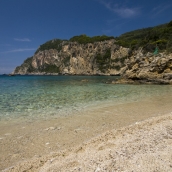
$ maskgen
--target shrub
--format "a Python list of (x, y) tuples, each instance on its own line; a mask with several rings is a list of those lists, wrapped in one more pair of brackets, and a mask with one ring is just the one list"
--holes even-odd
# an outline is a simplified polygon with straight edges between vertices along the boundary
[(59, 73), (60, 72), (59, 67), (58, 67), (55, 65), (49, 64), (45, 64), (45, 65), (40, 67), (39, 70), (39, 71), (49, 73)]
[(67, 41), (59, 39), (55, 39), (53, 40), (47, 41), (47, 42), (41, 45), (40, 46), (36, 51), (35, 54), (39, 51), (42, 51), (51, 49), (55, 49), (59, 51), (62, 49), (62, 43)]
[(93, 43), (96, 42), (108, 40), (113, 39), (115, 38), (111, 36), (111, 37), (105, 35), (99, 36), (90, 37), (84, 34), (83, 35), (77, 36), (75, 36), (71, 38), (70, 39), (69, 41), (73, 42), (77, 42), (81, 44)]
[(168, 22), (170, 23), (160, 25), (153, 27), (145, 28), (129, 32), (126, 33), (116, 38), (117, 42), (116, 43), (121, 46), (130, 48), (133, 50), (140, 48), (138, 47), (143, 47), (143, 50), (147, 52), (149, 51), (153, 52), (157, 44), (160, 51), (168, 50), (167, 49), (167, 44), (169, 43), (172, 36), (172, 21)]

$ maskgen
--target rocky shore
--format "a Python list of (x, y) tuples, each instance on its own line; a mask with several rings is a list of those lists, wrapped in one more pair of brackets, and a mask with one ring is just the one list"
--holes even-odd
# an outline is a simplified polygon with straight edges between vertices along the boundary
[(172, 38), (172, 20), (171, 22), (156, 26), (132, 31), (124, 33), (118, 37), (109, 36), (103, 35), (90, 37), (84, 34), (70, 38), (69, 40), (54, 39), (46, 42), (44, 44), (40, 45), (33, 56), (28, 58), (11, 73), (15, 74), (41, 74), (45, 75), (53, 73), (57, 73), (61, 75), (118, 75), (122, 76), (122, 80), (117, 81), (116, 83), (134, 83), (138, 84), (142, 83), (147, 84), (172, 84)]
[(141, 48), (139, 53), (139, 51), (134, 53), (130, 58), (126, 60), (126, 65), (121, 75), (123, 77), (118, 80), (114, 81), (111, 82), (113, 83), (120, 84), (172, 84), (172, 54), (160, 53), (157, 55), (155, 55), (148, 53), (145, 55), (143, 54)]
[(105, 41), (93, 43), (89, 43), (85, 45), (74, 42), (68, 42), (68, 44), (62, 45), (60, 52), (54, 49), (39, 51), (32, 57), (25, 60), (25, 62), (14, 70), (13, 74), (28, 75), (120, 75), (122, 79), (117, 80), (111, 83), (124, 84), (126, 83), (131, 84), (172, 84), (172, 54), (165, 52), (155, 54), (148, 52), (146, 52), (141, 48), (132, 51), (128, 48), (117, 45), (114, 39)]

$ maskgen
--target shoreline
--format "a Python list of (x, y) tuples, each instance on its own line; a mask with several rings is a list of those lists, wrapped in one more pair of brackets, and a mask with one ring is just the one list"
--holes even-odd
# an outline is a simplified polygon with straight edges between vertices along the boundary
[(0, 170), (6, 169), (11, 166), (16, 166), (19, 162), (28, 161), (34, 158), (41, 158), (48, 155), (52, 152), (58, 152), (66, 149), (70, 149), (73, 147), (78, 146), (92, 139), (105, 132), (124, 127), (128, 126), (136, 122), (145, 120), (151, 117), (159, 116), (170, 113), (172, 111), (171, 106), (171, 97), (169, 96), (163, 97), (159, 97), (146, 99), (141, 101), (114, 105), (112, 104), (105, 106), (100, 107), (98, 106), (83, 112), (80, 114), (72, 114), (68, 116), (49, 119), (40, 120), (24, 121), (0, 121), (0, 161)]
[(55, 171), (111, 171), (109, 170), (123, 171), (127, 170), (129, 172), (133, 170), (138, 171), (142, 169), (142, 172), (151, 171), (158, 169), (158, 170), (166, 172), (172, 170), (172, 112), (169, 114), (157, 117), (152, 117), (143, 121), (135, 123), (126, 127), (124, 127), (107, 131), (78, 146), (63, 151), (55, 152), (45, 156), (39, 158), (35, 158), (28, 161), (24, 161), (13, 167), (8, 168), (4, 170), (4, 172), (27, 171), (40, 171), (42, 172)]

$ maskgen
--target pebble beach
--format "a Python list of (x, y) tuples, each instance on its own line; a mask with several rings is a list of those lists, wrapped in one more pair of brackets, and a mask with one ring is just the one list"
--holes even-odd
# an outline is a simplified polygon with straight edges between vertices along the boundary
[(21, 123), (18, 121), (12, 125), (1, 121), (1, 125), (0, 135), (2, 136), (0, 142), (1, 146), (0, 167), (3, 172), (29, 171), (27, 172), (43, 171), (112, 171), (156, 171), (156, 170), (168, 172), (172, 170), (171, 166), (172, 164), (172, 125), (171, 102), (169, 102), (169, 97), (161, 97), (162, 102), (151, 99), (143, 101), (113, 106), (96, 107), (85, 112), (83, 111), (82, 115), (78, 114), (66, 117), (59, 117), (56, 119), (40, 121), (32, 121), (29, 123)]

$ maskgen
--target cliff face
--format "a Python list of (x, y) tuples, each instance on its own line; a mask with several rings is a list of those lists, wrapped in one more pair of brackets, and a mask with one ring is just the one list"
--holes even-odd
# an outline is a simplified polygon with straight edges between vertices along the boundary
[[(115, 83), (130, 83), (137, 82), (146, 83), (144, 82), (152, 83), (172, 83), (172, 21), (165, 24), (133, 31), (125, 33), (118, 37), (109, 37), (105, 35), (99, 36), (89, 37), (86, 35), (75, 36), (67, 40), (56, 39), (48, 41), (40, 46), (33, 57), (26, 59), (22, 65), (17, 67), (12, 74), (58, 74), (81, 75), (121, 75), (123, 78)], [(123, 48), (125, 47), (131, 47), (129, 48)]]
[(32, 57), (25, 60), (23, 64), (15, 69), (13, 73), (16, 74), (59, 74), (82, 75), (121, 75), (123, 79), (116, 83), (130, 83), (134, 82), (145, 83), (158, 83), (167, 84), (172, 83), (172, 54), (164, 52), (155, 55), (152, 53), (143, 51), (141, 47), (136, 50), (131, 51), (129, 48), (125, 48), (121, 46), (117, 45), (115, 39), (108, 40), (94, 43), (81, 44), (74, 42), (65, 41), (60, 44), (61, 47), (60, 50), (54, 49), (39, 51)]
[(162, 82), (170, 81), (170, 79), (172, 83), (172, 54), (159, 53), (158, 55), (155, 55), (148, 53), (144, 55), (142, 53), (138, 54), (137, 54), (132, 58), (128, 61), (126, 63), (126, 70), (124, 74), (123, 73), (123, 77), (130, 79), (137, 80), (158, 80)]
[(125, 65), (124, 63), (129, 54), (129, 48), (124, 48), (120, 46), (115, 44), (115, 39), (108, 40), (99, 42), (83, 44), (80, 44), (76, 42), (71, 42), (65, 41), (60, 44), (62, 50), (52, 49), (42, 51), (38, 51), (34, 56), (25, 60), (23, 64), (15, 69), (13, 73), (16, 74), (37, 74), (54, 73), (69, 74), (73, 75), (78, 74), (90, 75), (101, 74), (112, 74), (116, 75), (121, 73), (121, 71)]
[(170, 54), (165, 53), (165, 52), (154, 55), (153, 53), (149, 53), (143, 54), (143, 52), (141, 48), (138, 50), (133, 52), (133, 53), (125, 62), (125, 66), (123, 70), (122, 77), (123, 78), (119, 80), (112, 83), (143, 83), (172, 84), (172, 53)]

